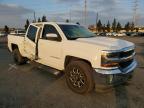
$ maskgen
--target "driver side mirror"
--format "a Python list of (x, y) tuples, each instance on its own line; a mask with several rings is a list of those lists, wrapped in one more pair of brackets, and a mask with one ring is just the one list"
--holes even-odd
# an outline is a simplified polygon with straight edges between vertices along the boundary
[(46, 38), (49, 39), (49, 38), (52, 39), (53, 38), (54, 39), (58, 37), (57, 34), (51, 33), (47, 34), (46, 33)]
[(53, 41), (61, 41), (61, 38), (56, 34), (52, 33), (48, 33), (47, 35), (46, 33), (46, 39)]

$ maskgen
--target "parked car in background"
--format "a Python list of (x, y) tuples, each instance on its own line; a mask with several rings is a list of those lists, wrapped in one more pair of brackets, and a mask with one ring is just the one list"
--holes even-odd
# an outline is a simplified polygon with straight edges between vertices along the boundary
[(116, 36), (126, 36), (126, 34), (124, 33), (116, 33)]
[(0, 32), (0, 37), (2, 37), (6, 36), (6, 33), (4, 32)]
[(112, 32), (111, 35), (112, 36), (116, 36), (116, 32)]
[(119, 33), (113, 32), (112, 31), (111, 36), (126, 36), (126, 34), (124, 33)]
[(130, 36), (132, 34), (129, 32), (125, 32), (126, 36)]
[(19, 29), (17, 30), (16, 30), (10, 33), (11, 34), (12, 34), (15, 35), (13, 34), (18, 35), (23, 35), (27, 32), (25, 30)]
[(128, 36), (138, 36), (138, 33), (136, 32), (126, 32), (124, 33)]
[(134, 32), (130, 35), (133, 36), (138, 36), (138, 33), (136, 32)]
[(98, 32), (94, 34), (98, 35), (96, 36), (100, 36), (101, 33)]
[(111, 32), (107, 32), (106, 35), (107, 36), (112, 36), (112, 33)]
[(144, 32), (138, 32), (138, 36), (144, 36)]
[(103, 33), (99, 33), (99, 36), (106, 36), (106, 32), (101, 32)]
[(97, 36), (99, 36), (99, 33), (97, 32), (92, 32)]
[(124, 33), (128, 36), (130, 36), (134, 33), (132, 32), (126, 32)]

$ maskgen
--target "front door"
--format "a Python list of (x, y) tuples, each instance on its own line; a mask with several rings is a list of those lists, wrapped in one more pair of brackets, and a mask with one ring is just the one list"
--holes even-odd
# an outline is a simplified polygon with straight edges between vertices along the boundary
[[(40, 63), (47, 65), (51, 67), (54, 67), (58, 69), (61, 69), (62, 65), (61, 61), (62, 55), (62, 41), (61, 41), (62, 39), (56, 28), (52, 25), (50, 25), (46, 24), (44, 27), (42, 35), (42, 37), (39, 41), (38, 46), (39, 54), (38, 54), (40, 59)], [(45, 36), (48, 34), (55, 34), (58, 36), (56, 37), (49, 37)]]
[(26, 57), (32, 60), (35, 60), (36, 58), (36, 51), (37, 37), (39, 29), (39, 27), (32, 25), (30, 25), (26, 36), (25, 39), (24, 44), (24, 48)]

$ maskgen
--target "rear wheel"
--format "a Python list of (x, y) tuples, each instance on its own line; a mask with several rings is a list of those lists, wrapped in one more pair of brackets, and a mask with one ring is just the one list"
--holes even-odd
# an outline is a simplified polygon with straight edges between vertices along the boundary
[(19, 51), (18, 49), (14, 49), (13, 51), (13, 55), (15, 63), (19, 65), (24, 64), (26, 63), (26, 59), (23, 57), (22, 56)]
[(68, 64), (68, 67), (67, 65), (65, 72), (66, 70), (66, 80), (67, 84), (71, 90), (72, 89), (75, 92), (80, 94), (84, 94), (89, 92), (93, 90), (94, 86), (94, 83), (92, 75), (92, 71), (93, 71), (91, 67), (86, 63), (83, 61), (72, 61), (72, 62)]

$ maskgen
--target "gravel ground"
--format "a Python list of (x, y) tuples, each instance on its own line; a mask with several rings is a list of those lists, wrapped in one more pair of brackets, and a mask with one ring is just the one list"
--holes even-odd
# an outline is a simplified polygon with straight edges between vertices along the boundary
[(138, 66), (135, 71), (134, 77), (130, 83), (124, 86), (120, 86), (111, 91), (104, 93), (93, 92), (89, 94), (84, 95), (80, 95), (73, 92), (66, 86), (64, 75), (58, 76), (49, 73), (49, 72), (39, 68), (36, 65), (32, 64), (28, 64), (20, 66), (15, 65), (13, 61), (12, 56), (8, 51), (5, 44), (1, 42), (0, 45), (0, 108), (144, 108), (144, 83), (143, 85), (144, 79), (143, 77), (144, 73), (144, 37), (119, 37), (121, 38), (135, 43), (136, 45), (136, 51), (137, 53), (136, 58), (138, 61)]

